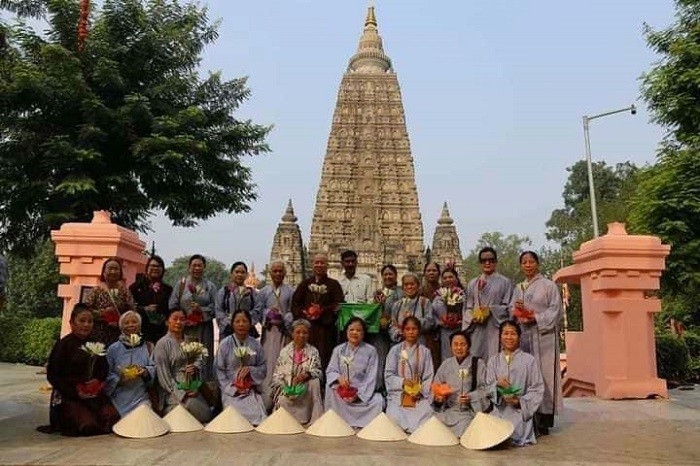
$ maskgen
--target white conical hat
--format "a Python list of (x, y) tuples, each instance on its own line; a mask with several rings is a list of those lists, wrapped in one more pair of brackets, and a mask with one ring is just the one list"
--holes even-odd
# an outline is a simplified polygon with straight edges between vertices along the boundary
[(514, 430), (514, 426), (510, 421), (498, 418), (498, 417), (480, 412), (478, 412), (467, 428), (460, 440), (461, 445), (468, 449), (479, 450), (490, 448), (501, 443), (510, 437)]
[(306, 433), (312, 435), (320, 437), (346, 437), (354, 435), (355, 433), (351, 426), (333, 410), (329, 409), (306, 430)]
[(183, 405), (179, 404), (163, 418), (169, 424), (171, 432), (190, 432), (203, 429), (203, 426)]
[(232, 406), (228, 406), (226, 409), (208, 424), (205, 426), (205, 431), (216, 433), (223, 433), (228, 434), (249, 432), (255, 429), (254, 428), (247, 419), (243, 416)]
[(381, 413), (370, 422), (370, 423), (357, 433), (357, 436), (362, 439), (374, 441), (398, 441), (406, 439), (407, 436), (403, 430), (397, 425), (384, 413)]
[(428, 421), (423, 423), (415, 432), (408, 437), (408, 441), (415, 444), (429, 446), (451, 446), (459, 444), (459, 440), (449, 428), (436, 417), (432, 416)]
[(287, 410), (282, 407), (280, 407), (262, 422), (256, 429), (256, 431), (266, 434), (281, 435), (296, 434), (304, 432), (304, 428), (302, 426)]
[(157, 437), (166, 434), (170, 429), (169, 425), (152, 410), (148, 404), (141, 404), (134, 409), (113, 426), (114, 433), (121, 436), (131, 438), (148, 438)]

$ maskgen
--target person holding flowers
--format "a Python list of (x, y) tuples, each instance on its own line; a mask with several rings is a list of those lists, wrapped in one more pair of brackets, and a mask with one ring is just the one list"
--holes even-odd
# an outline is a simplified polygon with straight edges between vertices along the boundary
[(418, 429), (422, 423), (429, 419), (433, 413), (431, 405), (431, 387), (434, 371), (430, 351), (423, 345), (419, 341), (421, 330), (421, 322), (416, 316), (408, 316), (402, 322), (402, 328), (403, 342), (392, 347), (386, 360), (385, 379), (386, 387), (388, 392), (386, 414), (407, 432), (411, 433)]
[(271, 381), (275, 409), (283, 407), (302, 424), (311, 424), (323, 414), (323, 401), (321, 391), (321, 381), (323, 374), (321, 367), (320, 356), (317, 349), (308, 344), (308, 336), (311, 324), (303, 318), (292, 322), (292, 342), (285, 346), (280, 352)]
[(271, 283), (262, 288), (256, 296), (255, 305), (255, 314), (261, 317), (262, 327), (262, 333), (261, 342), (267, 363), (267, 371), (266, 378), (263, 384), (263, 397), (267, 406), (272, 406), (272, 379), (281, 349), (289, 342), (289, 332), (293, 319), (291, 311), (291, 302), (294, 291), (292, 287), (284, 283), (286, 268), (283, 262), (277, 261), (271, 264), (269, 268)]
[(484, 247), (479, 251), (478, 258), (482, 272), (480, 276), (471, 280), (467, 285), (462, 328), (467, 329), (471, 335), (472, 344), (470, 348), (470, 353), (486, 361), (492, 355), (497, 353), (499, 348), (499, 341), (498, 330), (501, 323), (509, 318), (509, 306), (513, 290), (513, 286), (511, 280), (496, 272), (497, 262), (497, 255), (496, 250), (490, 247)]
[[(424, 266), (423, 275), (423, 281), (420, 292), (421, 296), (428, 299), (431, 305), (437, 295), (437, 291), (441, 288), (440, 277), (441, 279), (441, 270), (438, 262), (429, 262)], [(432, 326), (427, 326), (426, 322), (422, 321), (422, 333), (421, 342), (430, 350), (433, 361), (433, 366), (437, 368), (442, 361), (440, 351), (441, 346), (439, 332)], [(454, 268), (454, 263), (449, 263), (446, 265)]]
[(382, 412), (384, 401), (382, 395), (376, 391), (378, 360), (377, 353), (374, 347), (364, 342), (367, 328), (366, 323), (359, 317), (352, 317), (346, 325), (345, 330), (347, 341), (334, 348), (326, 373), (325, 409), (332, 409), (338, 414), (351, 426), (355, 428), (360, 428), (364, 427)]
[(531, 355), (523, 351), (519, 347), (522, 330), (520, 325), (512, 320), (505, 320), (500, 326), (501, 352), (490, 357), (487, 366), (487, 385), (496, 385), (497, 393), (493, 414), (513, 423), (515, 428), (510, 440), (513, 444), (519, 446), (536, 443), (534, 417), (542, 402), (545, 390), (544, 384), (538, 361)]
[(141, 316), (133, 311), (128, 311), (120, 317), (119, 326), (121, 333), (119, 340), (111, 345), (107, 351), (107, 360), (109, 368), (109, 374), (106, 380), (105, 393), (110, 397), (113, 404), (122, 417), (141, 404), (151, 405), (148, 390), (155, 380), (155, 367), (151, 356), (153, 344), (144, 339), (140, 334), (141, 326)]
[(86, 299), (85, 304), (93, 311), (94, 326), (91, 338), (108, 346), (118, 340), (120, 333), (118, 326), (120, 316), (126, 312), (135, 310), (135, 305), (132, 295), (123, 282), (123, 273), (121, 261), (115, 257), (109, 257), (103, 264), (100, 277), (100, 284), (92, 290)]
[[(206, 265), (206, 260), (201, 254), (195, 254), (189, 258), (188, 276), (181, 278), (170, 297), (169, 304), (169, 309), (180, 309), (185, 313), (186, 319), (184, 334), (188, 341), (196, 341), (204, 344), (209, 354), (213, 355), (214, 338), (213, 323), (216, 294), (216, 286), (203, 276)], [(203, 362), (201, 378), (206, 382), (213, 380), (212, 362), (210, 358)]]
[(136, 310), (140, 314), (142, 323), (141, 328), (143, 339), (154, 344), (167, 333), (165, 322), (168, 314), (168, 304), (173, 288), (169, 285), (163, 282), (165, 267), (163, 259), (159, 256), (153, 255), (147, 260), (145, 271), (129, 288), (135, 302)]
[(262, 397), (262, 384), (266, 376), (267, 367), (263, 350), (259, 342), (249, 334), (252, 322), (249, 311), (242, 309), (237, 309), (232, 316), (232, 334), (223, 339), (216, 356), (215, 370), (219, 384), (223, 406), (232, 406), (252, 424), (258, 426), (266, 416), (266, 411)]
[(382, 315), (380, 319), (380, 325), (379, 332), (367, 335), (367, 342), (371, 344), (377, 350), (378, 356), (378, 389), (384, 390), (384, 370), (386, 358), (391, 347), (392, 343), (389, 333), (389, 329), (391, 322), (392, 309), (395, 303), (403, 297), (403, 291), (397, 284), (397, 278), (398, 274), (395, 266), (388, 264), (382, 267), (381, 272), (383, 288), (375, 292), (374, 297), (375, 302), (382, 304)]
[(119, 414), (102, 390), (108, 371), (105, 348), (103, 343), (90, 340), (93, 329), (93, 312), (85, 304), (79, 303), (74, 306), (70, 316), (70, 332), (55, 344), (50, 354), (47, 369), (47, 378), (53, 389), (51, 400), (51, 426), (43, 426), (38, 429), (44, 433), (57, 432), (69, 436), (85, 436), (111, 433), (111, 427), (119, 420)]
[(166, 414), (180, 404), (184, 407), (201, 422), (208, 422), (212, 416), (211, 410), (200, 390), (202, 383), (200, 375), (200, 370), (203, 364), (202, 360), (210, 355), (207, 349), (201, 342), (189, 342), (185, 340), (185, 328), (187, 320), (186, 313), (178, 308), (170, 311), (166, 324), (169, 332), (156, 343), (153, 353), (153, 358), (155, 363), (162, 413)]
[[(403, 297), (395, 302), (392, 308), (392, 318), (389, 330), (389, 334), (393, 342), (401, 342), (404, 338), (402, 331), (404, 320), (410, 316), (417, 318), (423, 329), (429, 329), (433, 327), (433, 314), (431, 300), (419, 294), (420, 290), (420, 278), (415, 274), (410, 272), (403, 275), (402, 282)], [(421, 342), (425, 341), (421, 336)]]
[(433, 405), (437, 417), (459, 437), (463, 434), (476, 412), (488, 412), (491, 407), (491, 397), (494, 387), (489, 387), (486, 382), (487, 378), (486, 362), (470, 353), (470, 336), (462, 331), (456, 331), (450, 335), (450, 345), (452, 356), (443, 362), (436, 372), (432, 386), (433, 396)]
[(554, 416), (560, 412), (563, 406), (559, 351), (560, 343), (560, 324), (563, 314), (562, 300), (557, 285), (552, 281), (543, 277), (539, 272), (539, 257), (535, 252), (528, 251), (521, 253), (519, 261), (526, 280), (516, 286), (513, 293), (510, 310), (512, 316), (521, 327), (522, 333), (521, 349), (526, 352), (532, 354), (539, 363), (545, 387), (544, 397), (536, 416), (536, 428), (539, 435), (547, 435), (554, 422)]
[(464, 299), (464, 291), (456, 269), (446, 267), (442, 273), (442, 286), (437, 291), (432, 303), (433, 318), (439, 330), (440, 346), (440, 353), (442, 361), (450, 358), (451, 352), (450, 338), (453, 333), (462, 328), (462, 319)]
[(327, 368), (333, 350), (337, 341), (337, 331), (335, 325), (338, 309), (344, 297), (342, 289), (338, 281), (327, 276), (328, 262), (327, 256), (323, 254), (317, 254), (313, 259), (313, 276), (301, 282), (297, 287), (292, 298), (292, 312), (295, 319), (307, 319), (311, 324), (311, 329), (309, 335), (309, 343), (318, 349), (321, 359), (321, 363), (323, 370)]
[(245, 285), (245, 280), (248, 275), (248, 269), (246, 263), (238, 261), (234, 263), (230, 270), (230, 283), (221, 287), (216, 295), (215, 306), (215, 315), (217, 324), (219, 328), (220, 341), (232, 333), (231, 321), (233, 313), (237, 310), (244, 310), (248, 311), (252, 319), (252, 324), (251, 329), (256, 337), (254, 327), (260, 320), (255, 311), (255, 296), (256, 290), (251, 287)]

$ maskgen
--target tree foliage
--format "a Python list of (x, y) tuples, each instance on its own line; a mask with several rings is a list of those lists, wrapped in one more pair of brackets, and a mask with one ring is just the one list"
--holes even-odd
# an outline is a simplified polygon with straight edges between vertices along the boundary
[(51, 230), (66, 221), (89, 221), (93, 210), (108, 209), (117, 223), (141, 231), (148, 230), (148, 216), (158, 208), (176, 225), (191, 226), (218, 213), (247, 211), (255, 193), (249, 168), (242, 163), (242, 157), (268, 151), (264, 140), (270, 128), (236, 118), (234, 112), (250, 95), (245, 78), (226, 80), (217, 72), (200, 78), (199, 67), (203, 50), (217, 39), (217, 25), (209, 22), (206, 7), (163, 0), (107, 0), (91, 16), (90, 34), (81, 53), (77, 51), (78, 2), (70, 0), (47, 1), (48, 32), (42, 35), (22, 22), (7, 27), (7, 46), (0, 60), (0, 249), (28, 250)]
[[(213, 258), (207, 257), (206, 259), (207, 263), (204, 272), (204, 277), (212, 281), (218, 287), (228, 283), (230, 274), (225, 264)], [(177, 285), (180, 279), (188, 275), (188, 266), (190, 256), (184, 256), (176, 258), (170, 266), (166, 268), (164, 281), (172, 286), (177, 291)]]

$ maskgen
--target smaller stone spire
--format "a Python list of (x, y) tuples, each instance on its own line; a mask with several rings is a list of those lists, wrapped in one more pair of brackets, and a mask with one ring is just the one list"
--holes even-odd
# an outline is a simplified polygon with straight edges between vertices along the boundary
[(289, 199), (287, 208), (286, 209), (285, 213), (282, 217), (282, 221), (286, 223), (294, 223), (297, 221), (297, 217), (295, 215), (291, 199)]
[(439, 226), (440, 225), (451, 225), (455, 222), (454, 221), (450, 216), (447, 201), (445, 201), (443, 207), (441, 215), (438, 221)]
[(376, 28), (378, 25), (375, 15), (374, 7), (372, 3), (374, 2), (372, 2), (368, 8), (368, 10), (365, 22), (365, 27), (372, 25)]
[(252, 262), (251, 265), (251, 270), (250, 270), (248, 275), (244, 282), (244, 285), (252, 288), (257, 289), (259, 286), (260, 282), (256, 275), (254, 262)]

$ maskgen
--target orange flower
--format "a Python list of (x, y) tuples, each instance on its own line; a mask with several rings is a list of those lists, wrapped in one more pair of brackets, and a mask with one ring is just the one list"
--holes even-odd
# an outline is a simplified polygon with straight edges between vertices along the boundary
[(436, 382), (431, 384), (431, 390), (435, 396), (446, 397), (452, 394), (453, 392), (452, 388), (447, 384), (445, 383), (441, 384)]

